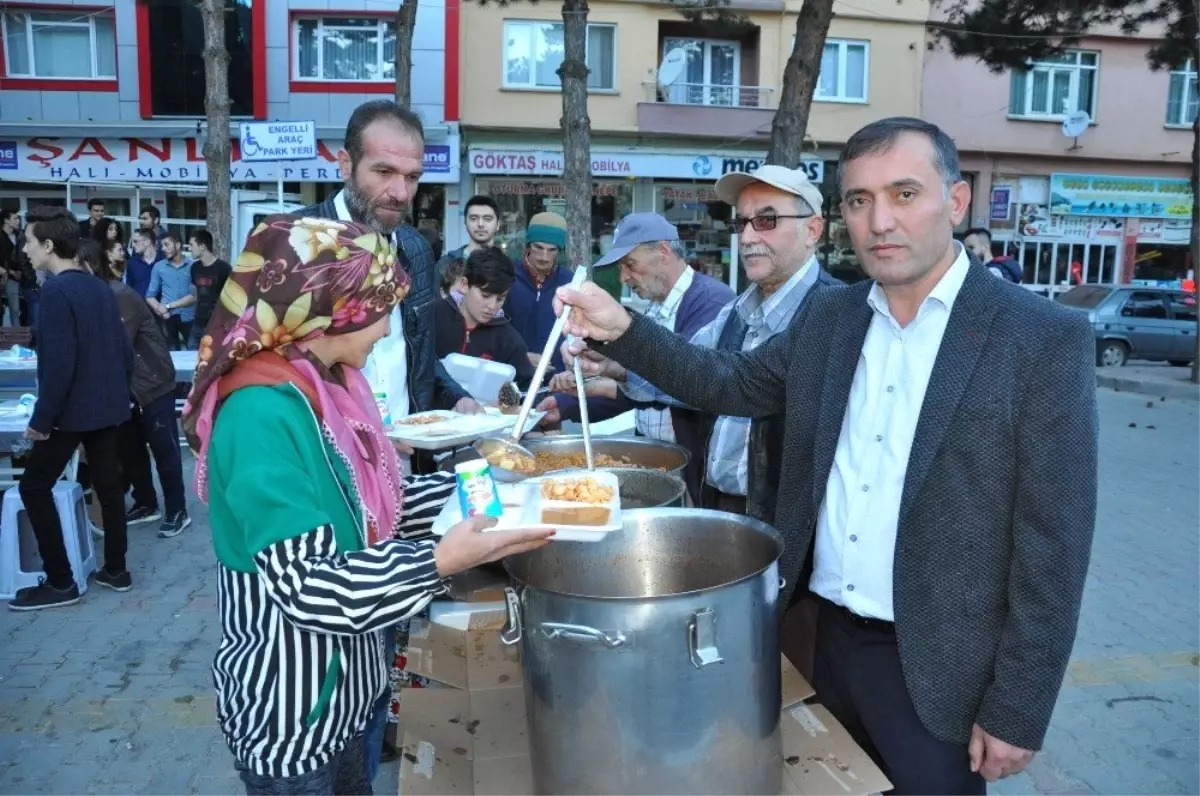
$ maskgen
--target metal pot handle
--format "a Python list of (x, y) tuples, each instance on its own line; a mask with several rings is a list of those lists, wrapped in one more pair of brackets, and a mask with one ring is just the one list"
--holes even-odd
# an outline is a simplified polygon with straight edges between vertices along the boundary
[(625, 645), (628, 639), (625, 633), (614, 631), (610, 634), (597, 629), (585, 626), (549, 622), (545, 622), (540, 625), (541, 631), (549, 641), (558, 639), (592, 645), (599, 645), (608, 649), (613, 649)]
[(522, 628), (520, 604), (517, 591), (511, 587), (505, 587), (505, 597), (507, 620), (505, 626), (501, 631), (500, 636), (503, 644), (510, 646), (518, 644), (522, 637)]
[(715, 612), (710, 608), (705, 608), (695, 611), (688, 623), (689, 650), (692, 663), (697, 669), (715, 663), (724, 663), (724, 659), (720, 654), (716, 644), (716, 625)]

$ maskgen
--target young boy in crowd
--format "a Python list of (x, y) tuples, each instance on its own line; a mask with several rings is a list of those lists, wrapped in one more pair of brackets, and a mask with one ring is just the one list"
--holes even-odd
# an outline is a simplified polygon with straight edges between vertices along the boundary
[(224, 260), (217, 258), (213, 252), (213, 237), (207, 229), (201, 228), (191, 231), (189, 242), (194, 259), (191, 265), (191, 280), (196, 301), (194, 318), (187, 347), (192, 350), (199, 349), (201, 340), (205, 334), (210, 319), (226, 282), (232, 271), (230, 264)]
[(52, 489), (80, 443), (88, 457), (105, 529), (104, 566), (94, 575), (94, 583), (122, 592), (133, 586), (126, 564), (127, 541), (125, 511), (118, 454), (121, 424), (130, 418), (130, 376), (133, 366), (133, 350), (123, 327), (115, 296), (106, 284), (81, 268), (75, 259), (80, 241), (78, 220), (66, 208), (45, 206), (29, 211), (24, 250), (34, 268), (51, 274), (42, 287), (42, 325), (38, 340), (38, 398), (24, 436), (34, 441), (30, 459), (18, 488), (35, 535), (46, 578), (39, 585), (18, 590), (9, 608), (24, 611), (74, 604), (80, 597), (63, 538), (63, 532)]
[(463, 274), (454, 290), (435, 305), (435, 337), (439, 359), (450, 353), (458, 353), (512, 365), (516, 370), (516, 382), (523, 387), (532, 379), (534, 372), (524, 340), (501, 311), (515, 278), (512, 261), (497, 247), (487, 247), (472, 252), (467, 259)]

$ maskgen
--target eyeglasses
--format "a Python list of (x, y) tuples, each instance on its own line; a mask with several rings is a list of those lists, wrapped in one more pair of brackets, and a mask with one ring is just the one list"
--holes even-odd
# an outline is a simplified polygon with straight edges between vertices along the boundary
[(747, 225), (752, 226), (755, 231), (761, 232), (775, 230), (778, 220), (783, 219), (804, 219), (811, 218), (812, 214), (807, 215), (762, 215), (749, 218), (744, 218), (738, 217), (733, 220), (733, 226), (736, 233), (741, 235)]

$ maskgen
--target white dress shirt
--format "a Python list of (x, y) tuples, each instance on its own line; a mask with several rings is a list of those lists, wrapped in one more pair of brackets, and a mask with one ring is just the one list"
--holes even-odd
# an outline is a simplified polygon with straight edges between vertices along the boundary
[[(392, 423), (410, 414), (411, 406), (407, 380), (407, 343), (404, 336), (403, 316), (399, 302), (391, 311), (389, 334), (375, 344), (362, 371), (373, 392), (386, 394), (387, 405)], [(342, 193), (340, 192), (333, 198), (339, 221), (353, 221)], [(407, 457), (401, 457), (401, 464), (407, 468)]]
[(911, 449), (926, 390), (954, 302), (967, 276), (969, 261), (961, 246), (956, 260), (921, 305), (915, 318), (904, 328), (891, 316), (886, 296), (877, 283), (866, 298), (873, 313), (856, 368), (832, 466), (817, 521), (813, 572), (809, 587), (816, 594), (865, 617), (893, 621), (893, 567), (900, 508)]

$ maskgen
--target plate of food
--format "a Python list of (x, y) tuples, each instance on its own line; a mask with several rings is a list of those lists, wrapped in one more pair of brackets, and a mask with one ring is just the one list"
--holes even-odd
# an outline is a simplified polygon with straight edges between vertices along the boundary
[[(550, 528), (557, 531), (555, 541), (600, 541), (605, 535), (623, 527), (617, 477), (611, 473), (586, 471), (558, 477), (546, 477), (515, 483), (497, 483), (497, 493), (504, 512), (491, 530), (509, 530)], [(431, 531), (438, 536), (444, 535), (451, 527), (462, 521), (462, 511), (458, 501), (452, 498), (434, 522)]]
[(506, 416), (483, 414), (467, 414), (442, 410), (417, 413), (394, 421), (387, 433), (390, 438), (403, 442), (414, 448), (429, 450), (437, 450), (469, 444), (478, 438), (496, 433), (512, 426), (512, 420)]

